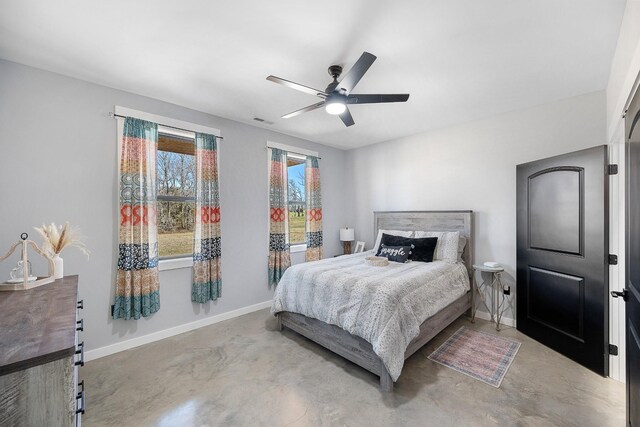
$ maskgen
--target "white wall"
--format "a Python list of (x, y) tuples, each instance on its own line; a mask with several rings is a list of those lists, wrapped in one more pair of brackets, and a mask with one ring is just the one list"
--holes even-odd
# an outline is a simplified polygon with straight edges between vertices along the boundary
[[(475, 262), (496, 261), (505, 266), (507, 281), (513, 285), (516, 267), (516, 165), (531, 161), (606, 143), (606, 104), (605, 93), (601, 91), (545, 105), (349, 151), (346, 158), (347, 209), (350, 214), (349, 225), (355, 227), (357, 240), (365, 240), (369, 249), (373, 242), (373, 210), (459, 210), (472, 209), (475, 213)], [(513, 318), (513, 312), (507, 312), (504, 317)]]
[[(82, 229), (92, 254), (88, 262), (78, 251), (71, 249), (64, 253), (65, 274), (80, 274), (80, 297), (84, 299), (85, 339), (87, 349), (91, 350), (270, 300), (273, 292), (267, 286), (268, 215), (267, 210), (267, 140), (318, 151), (321, 157), (321, 170), (326, 256), (340, 253), (338, 230), (344, 223), (344, 152), (292, 137), (224, 119), (155, 100), (5, 61), (0, 60), (0, 200), (0, 250), (8, 247), (24, 230), (32, 234), (33, 226), (52, 221), (59, 223), (67, 220)], [(135, 321), (112, 320), (109, 307), (113, 302), (117, 238), (117, 205), (116, 121), (107, 115), (118, 105), (220, 129), (224, 137), (220, 147), (220, 174), (222, 245), (223, 296), (216, 302), (202, 305), (190, 303), (191, 270), (186, 269), (161, 272), (161, 310), (152, 317)], [(7, 268), (0, 270), (0, 277), (6, 277)], [(295, 254), (294, 260), (303, 259), (304, 254)]]

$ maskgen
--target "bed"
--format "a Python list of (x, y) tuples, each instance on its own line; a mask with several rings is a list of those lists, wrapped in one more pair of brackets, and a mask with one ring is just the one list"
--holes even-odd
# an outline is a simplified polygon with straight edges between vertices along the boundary
[(378, 236), (378, 230), (401, 230), (456, 231), (467, 240), (459, 262), (435, 261), (431, 263), (412, 262), (404, 264), (394, 263), (382, 268), (367, 266), (363, 258), (371, 253), (348, 255), (294, 266), (288, 269), (278, 285), (272, 307), (280, 329), (286, 327), (310, 339), (380, 377), (380, 389), (386, 392), (392, 391), (394, 382), (399, 377), (404, 361), (465, 312), (472, 314), (475, 290), (471, 279), (473, 258), (473, 211), (415, 211), (411, 212), (374, 212), (374, 236)]

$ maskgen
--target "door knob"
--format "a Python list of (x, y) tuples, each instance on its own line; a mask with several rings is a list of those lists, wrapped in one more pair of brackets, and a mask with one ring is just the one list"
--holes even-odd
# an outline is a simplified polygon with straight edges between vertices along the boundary
[(622, 299), (626, 302), (628, 299), (628, 290), (626, 289), (621, 290), (623, 291), (611, 291), (611, 295), (615, 298), (622, 297)]

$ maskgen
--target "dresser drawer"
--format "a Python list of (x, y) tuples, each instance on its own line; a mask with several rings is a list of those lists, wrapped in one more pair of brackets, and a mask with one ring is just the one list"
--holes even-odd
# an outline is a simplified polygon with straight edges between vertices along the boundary
[(79, 335), (84, 329), (84, 322), (79, 315), (84, 307), (84, 302), (78, 299), (78, 276), (68, 276), (48, 284), (25, 291), (0, 292), (0, 340), (3, 344), (3, 349), (0, 353), (0, 426), (75, 426), (85, 407), (83, 386), (79, 387), (78, 368), (84, 364), (84, 345)]

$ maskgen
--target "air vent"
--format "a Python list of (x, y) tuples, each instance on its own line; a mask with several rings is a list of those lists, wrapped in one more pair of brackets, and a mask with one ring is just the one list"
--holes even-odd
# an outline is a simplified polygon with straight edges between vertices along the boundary
[(266, 120), (258, 117), (254, 117), (253, 120), (264, 123), (270, 125), (274, 124), (272, 123), (274, 122), (268, 121)]

